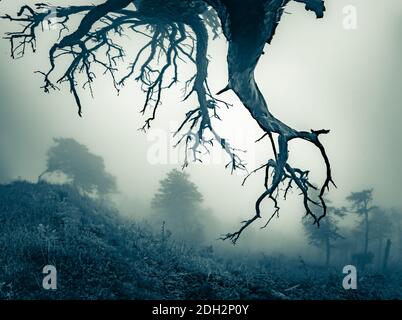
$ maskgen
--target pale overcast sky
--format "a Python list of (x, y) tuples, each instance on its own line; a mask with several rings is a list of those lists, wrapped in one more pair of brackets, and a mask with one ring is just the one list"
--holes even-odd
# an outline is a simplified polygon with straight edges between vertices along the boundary
[[(322, 139), (328, 151), (333, 166), (334, 178), (339, 188), (331, 192), (335, 204), (343, 204), (344, 197), (352, 191), (373, 186), (376, 200), (381, 205), (402, 207), (402, 128), (401, 124), (402, 82), (402, 0), (334, 0), (328, 1), (325, 19), (318, 20), (298, 3), (290, 4), (271, 45), (267, 48), (258, 68), (257, 79), (273, 114), (298, 129), (331, 129), (331, 134)], [(165, 94), (158, 120), (153, 123), (154, 131), (147, 136), (137, 130), (144, 120), (138, 112), (144, 97), (134, 80), (117, 96), (109, 80), (100, 75), (94, 87), (95, 99), (91, 98), (88, 92), (82, 92), (84, 118), (78, 118), (73, 99), (67, 89), (47, 95), (40, 90), (41, 78), (33, 73), (37, 69), (46, 69), (49, 44), (58, 31), (47, 31), (39, 37), (37, 53), (27, 54), (23, 59), (12, 61), (9, 54), (9, 42), (0, 40), (0, 153), (0, 177), (34, 179), (44, 170), (45, 153), (54, 137), (73, 137), (104, 158), (109, 171), (118, 177), (120, 188), (124, 194), (147, 202), (156, 190), (161, 177), (173, 168), (179, 167), (170, 151), (168, 137), (192, 103), (181, 104), (178, 88)], [(241, 187), (242, 175), (231, 176), (220, 159), (220, 151), (216, 152), (213, 163), (201, 165), (192, 165), (187, 169), (205, 197), (206, 205), (212, 208), (221, 220), (235, 227), (239, 221), (252, 215), (256, 197), (262, 192), (262, 178), (255, 176), (246, 187)], [(250, 148), (249, 161), (255, 160), (255, 167), (263, 162), (270, 153), (267, 143), (255, 146), (249, 142), (261, 134), (254, 122), (233, 94), (228, 92), (223, 98), (234, 104), (234, 108), (222, 113), (223, 122), (216, 127), (241, 146)], [(269, 230), (247, 233), (246, 237), (275, 248), (280, 248), (283, 243), (298, 242), (300, 233), (301, 201), (296, 195), (283, 205), (281, 219), (273, 221)], [(218, 91), (226, 85), (226, 42), (222, 37), (210, 44), (210, 80), (213, 90)], [(292, 162), (302, 167), (310, 168), (314, 177), (322, 178), (324, 168), (317, 151), (307, 145), (295, 143), (291, 147)], [(154, 164), (151, 158), (157, 137), (166, 137), (166, 158), (174, 164)], [(343, 9), (348, 5), (356, 6), (357, 14), (357, 30), (345, 30)], [(14, 14), (19, 5), (37, 1), (23, 0), (5, 0), (0, 3), (0, 12)], [(0, 28), (2, 34), (18, 26), (1, 21)], [(127, 45), (137, 49), (142, 39), (127, 39)], [(271, 205), (268, 201), (265, 207), (265, 216), (271, 216)], [(96, 3), (101, 1), (78, 1), (78, 3)], [(54, 0), (55, 5), (69, 2)]]

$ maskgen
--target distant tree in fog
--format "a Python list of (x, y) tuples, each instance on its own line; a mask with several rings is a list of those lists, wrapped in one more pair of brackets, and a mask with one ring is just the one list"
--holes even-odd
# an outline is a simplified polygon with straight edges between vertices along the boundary
[(198, 243), (203, 241), (204, 235), (203, 225), (201, 223), (201, 209), (200, 205), (203, 199), (202, 195), (198, 190), (196, 185), (189, 180), (189, 175), (175, 169), (168, 173), (167, 177), (160, 181), (160, 187), (158, 191), (154, 196), (152, 200), (152, 204), (153, 214), (151, 218), (152, 222), (160, 227), (165, 221), (166, 228), (172, 232), (175, 238), (193, 243)]
[(54, 138), (55, 144), (47, 151), (47, 168), (39, 177), (40, 181), (45, 175), (57, 173), (64, 173), (70, 179), (72, 184), (82, 191), (91, 194), (95, 193), (102, 197), (106, 195), (117, 191), (116, 179), (110, 173), (106, 172), (103, 158), (90, 152), (86, 146), (79, 143), (75, 140), (71, 138)]
[[(334, 248), (334, 243), (338, 240), (343, 238), (339, 231), (338, 222), (339, 224), (339, 219), (344, 217), (344, 210), (329, 206), (327, 209), (328, 211), (328, 218), (322, 221), (319, 228), (311, 221), (308, 216), (303, 217), (303, 226), (307, 236), (311, 244), (316, 246), (320, 248), (324, 248), (326, 253), (325, 266), (329, 267), (331, 258), (332, 248)], [(328, 204), (330, 200), (326, 200)]]
[(351, 203), (351, 207), (352, 211), (363, 217), (362, 223), (364, 227), (364, 248), (362, 253), (354, 256), (363, 267), (367, 264), (372, 262), (373, 254), (368, 252), (369, 244), (369, 213), (377, 207), (372, 206), (373, 196), (373, 189), (368, 189), (358, 192), (352, 192), (346, 199)]
[(399, 263), (402, 264), (402, 210), (400, 209), (392, 208), (390, 214), (392, 221), (394, 233), (395, 238), (394, 238), (396, 245), (396, 250), (394, 251), (398, 252), (398, 255)]
[(376, 208), (373, 212), (371, 217), (369, 220), (369, 227), (371, 231), (370, 239), (376, 240), (378, 242), (377, 257), (378, 262), (380, 267), (381, 266), (383, 254), (384, 244), (385, 240), (391, 238), (392, 228), (392, 224), (391, 219), (387, 212), (380, 208)]

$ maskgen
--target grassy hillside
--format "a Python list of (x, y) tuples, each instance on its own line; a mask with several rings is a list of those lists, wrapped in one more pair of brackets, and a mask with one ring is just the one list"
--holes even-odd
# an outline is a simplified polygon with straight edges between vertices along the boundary
[[(33, 184), (25, 182), (15, 182), (8, 185), (0, 185), (0, 299), (240, 299), (247, 299), (376, 298), (401, 298), (402, 278), (395, 274), (392, 279), (379, 275), (366, 275), (358, 291), (343, 291), (341, 272), (331, 272), (305, 265), (303, 261), (288, 261), (265, 257), (245, 260), (240, 258), (223, 258), (216, 255), (211, 248), (191, 248), (165, 237), (164, 233), (154, 234), (146, 227), (121, 217), (117, 212), (81, 195), (73, 187), (52, 185), (45, 183)], [(58, 290), (48, 292), (42, 288), (42, 267), (49, 264), (56, 266), (58, 273)]]
[[(230, 297), (235, 298), (239, 295), (223, 266), (208, 257), (208, 250), (204, 250), (204, 254), (195, 254), (194, 250), (158, 235), (153, 235), (149, 230), (119, 216), (117, 212), (106, 208), (92, 200), (82, 196), (72, 187), (51, 185), (46, 183), (34, 184), (23, 182), (16, 182), (9, 185), (0, 186), (0, 264), (2, 268), (0, 274), (0, 298), (16, 299), (154, 299)], [(58, 290), (51, 292), (42, 289), (42, 267), (48, 264), (56, 265), (58, 272)]]

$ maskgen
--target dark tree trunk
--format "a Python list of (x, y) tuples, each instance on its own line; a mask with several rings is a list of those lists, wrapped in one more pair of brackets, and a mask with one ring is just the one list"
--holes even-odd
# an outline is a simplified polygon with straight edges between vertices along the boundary
[(397, 231), (398, 235), (397, 242), (398, 240), (397, 246), (399, 254), (398, 256), (400, 264), (402, 261), (402, 224), (400, 221), (398, 224)]
[(388, 261), (391, 247), (391, 243), (392, 244), (390, 239), (388, 239), (386, 243), (386, 246), (384, 256), (382, 268), (382, 271), (385, 273), (387, 271)]
[(365, 215), (365, 236), (364, 249), (364, 253), (367, 257), (368, 252), (369, 238), (369, 227), (368, 212), (366, 208), (364, 215)]

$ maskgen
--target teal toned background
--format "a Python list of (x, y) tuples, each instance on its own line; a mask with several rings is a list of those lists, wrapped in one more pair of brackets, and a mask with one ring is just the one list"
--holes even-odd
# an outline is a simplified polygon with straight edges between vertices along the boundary
[[(299, 129), (331, 129), (331, 134), (322, 139), (332, 160), (335, 181), (339, 188), (331, 191), (331, 199), (338, 204), (352, 191), (373, 187), (376, 202), (387, 207), (402, 206), (402, 89), (402, 2), (398, 0), (337, 0), (328, 2), (325, 19), (316, 20), (313, 14), (305, 12), (302, 5), (293, 2), (288, 8), (274, 40), (260, 63), (257, 74), (258, 81), (273, 113), (285, 122)], [(57, 37), (57, 30), (44, 32), (38, 39), (38, 49), (35, 54), (29, 53), (21, 60), (10, 59), (9, 44), (5, 39), (0, 42), (0, 180), (4, 182), (18, 177), (34, 181), (45, 168), (45, 154), (55, 136), (73, 137), (104, 158), (108, 171), (117, 177), (121, 193), (116, 201), (124, 208), (131, 201), (142, 203), (146, 211), (147, 204), (156, 190), (161, 177), (179, 164), (152, 165), (146, 156), (153, 143), (147, 135), (137, 131), (144, 121), (138, 112), (144, 97), (134, 80), (117, 96), (109, 80), (100, 75), (94, 87), (95, 99), (91, 98), (88, 92), (82, 92), (84, 108), (82, 118), (78, 117), (73, 99), (67, 89), (47, 95), (40, 90), (41, 78), (33, 71), (47, 69), (49, 44)], [(216, 216), (230, 228), (237, 226), (239, 221), (252, 215), (255, 198), (261, 190), (261, 179), (252, 179), (246, 187), (241, 187), (242, 175), (231, 176), (222, 163), (201, 165), (191, 165), (187, 170), (205, 198), (206, 205), (212, 208)], [(297, 252), (304, 244), (300, 243), (302, 207), (295, 194), (283, 207), (281, 219), (273, 221), (269, 232), (248, 232), (244, 235), (249, 241), (240, 242), (239, 246), (254, 247), (261, 243), (266, 250), (283, 251), (283, 244), (287, 243), (287, 252)], [(255, 124), (233, 94), (227, 93), (224, 98), (235, 106), (222, 114), (223, 122), (218, 127), (229, 138), (238, 131), (248, 133), (257, 139), (260, 134)], [(170, 122), (178, 123), (184, 115), (184, 110), (195, 101), (180, 103), (179, 89), (173, 89), (163, 98), (163, 109), (153, 126), (169, 134), (172, 130)], [(223, 37), (211, 43), (210, 83), (214, 91), (220, 90), (226, 83), (226, 44)], [(323, 178), (324, 170), (318, 154), (307, 145), (291, 145), (292, 162), (311, 168), (317, 181)], [(342, 25), (344, 16), (342, 12), (345, 5), (356, 5), (358, 16), (358, 29), (346, 31)], [(243, 144), (255, 154), (255, 167), (266, 159), (267, 145)], [(14, 14), (21, 4), (36, 2), (3, 0), (0, 4), (0, 13)], [(1, 34), (19, 27), (0, 20)], [(143, 40), (139, 37), (127, 40), (127, 46), (135, 50)], [(54, 1), (55, 5), (69, 4), (69, 1)]]

